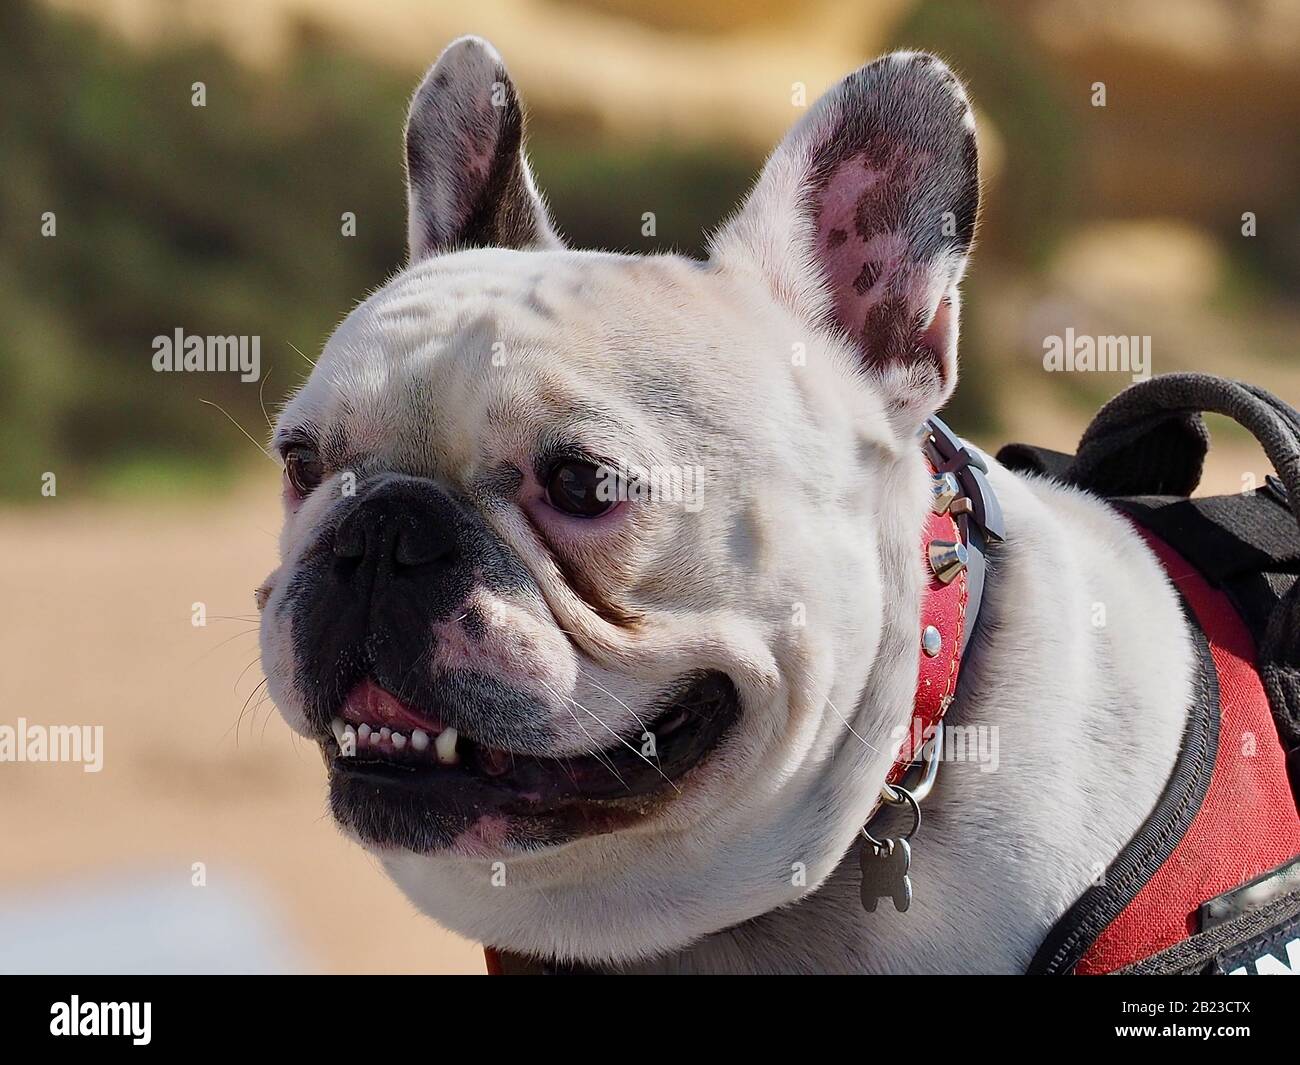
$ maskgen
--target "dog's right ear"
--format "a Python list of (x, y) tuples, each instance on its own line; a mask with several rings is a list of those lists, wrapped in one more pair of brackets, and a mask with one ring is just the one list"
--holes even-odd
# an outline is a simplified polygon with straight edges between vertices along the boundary
[(770, 158), (746, 204), (712, 242), (715, 263), (759, 275), (776, 299), (813, 327), (828, 328), (850, 344), (860, 370), (878, 386), (899, 434), (909, 433), (945, 401), (955, 387), (959, 297), (957, 289), (973, 239), (979, 196), (975, 122), (963, 88), (946, 66), (930, 54), (898, 52), (865, 66), (829, 90), (790, 132)]
[(551, 247), (560, 245), (534, 182), (524, 153), (524, 116), (515, 89), (499, 55), (486, 40), (465, 36), (448, 46), (427, 74), (412, 99), (405, 132), (408, 198), (408, 241), (410, 262), (457, 248), (495, 246), (521, 249)]

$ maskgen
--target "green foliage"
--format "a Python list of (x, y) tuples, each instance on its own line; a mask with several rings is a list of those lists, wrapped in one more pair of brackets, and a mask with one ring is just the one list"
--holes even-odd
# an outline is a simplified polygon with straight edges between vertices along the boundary
[[(143, 53), (41, 8), (6, 4), (0, 25), (8, 56), (0, 71), (0, 139), (6, 147), (6, 195), (0, 202), (0, 309), (7, 326), (0, 336), (0, 492), (29, 497), (44, 469), (86, 477), (111, 470), (115, 486), (148, 454), (154, 467), (204, 469), (257, 454), (232, 425), (199, 398), (220, 404), (259, 438), (265, 433), (256, 384), (242, 384), (234, 374), (162, 375), (152, 372), (152, 338), (180, 327), (189, 333), (261, 335), (268, 401), (281, 397), (307, 367), (289, 345), (311, 352), (344, 311), (399, 262), (404, 234), (398, 127), (409, 89), (406, 79), (305, 43), (293, 64), (273, 77), (256, 77), (210, 46)], [(191, 106), (191, 85), (200, 80), (206, 85), (207, 107)], [(342, 212), (357, 214), (357, 236), (340, 235)], [(55, 213), (57, 236), (41, 235), (43, 213)]]
[[(214, 47), (200, 44), (143, 52), (67, 17), (22, 2), (0, 8), (7, 60), (0, 67), (0, 142), (5, 145), (6, 194), (0, 201), (0, 312), (6, 324), (0, 342), (0, 495), (35, 499), (42, 471), (107, 491), (150, 490), (192, 468), (197, 490), (206, 490), (223, 465), (264, 461), (232, 423), (200, 399), (218, 404), (260, 441), (267, 436), (257, 384), (240, 383), (236, 374), (156, 374), (151, 367), (153, 337), (170, 333), (260, 335), (266, 407), (273, 409), (309, 368), (293, 347), (312, 357), (341, 316), (402, 263), (405, 231), (400, 131), (413, 79), (303, 34), (290, 63), (270, 74), (250, 71)], [(577, 123), (532, 124), (533, 155), (559, 224), (574, 244), (632, 251), (701, 251), (705, 231), (720, 221), (747, 187), (759, 160), (660, 145), (623, 146), (595, 138)], [(641, 237), (641, 214), (656, 213), (657, 238)], [(341, 215), (356, 213), (356, 236), (343, 237)], [(56, 216), (57, 236), (41, 236), (43, 213)], [(206, 107), (191, 105), (192, 85), (204, 82)]]
[[(556, 219), (567, 240), (577, 246), (638, 253), (673, 251), (703, 257), (707, 235), (729, 216), (751, 185), (763, 161), (722, 147), (686, 149), (663, 143), (630, 145), (593, 141), (577, 131), (533, 126), (530, 154)], [(642, 237), (643, 213), (654, 213), (655, 237)]]

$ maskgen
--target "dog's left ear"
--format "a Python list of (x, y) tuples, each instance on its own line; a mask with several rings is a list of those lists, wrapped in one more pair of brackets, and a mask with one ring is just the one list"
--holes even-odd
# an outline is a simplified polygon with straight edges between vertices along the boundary
[(552, 247), (560, 244), (532, 178), (524, 152), (524, 116), (515, 88), (497, 51), (481, 38), (463, 37), (448, 46), (424, 78), (411, 103), (406, 130), (409, 259), (413, 263), (427, 256), (460, 248), (494, 246), (520, 249)]
[(961, 85), (941, 60), (922, 53), (894, 53), (859, 69), (825, 94), (789, 133), (767, 163), (745, 205), (713, 240), (713, 260), (728, 269), (758, 271), (776, 298), (815, 327), (829, 327), (853, 346), (859, 365), (879, 383), (899, 431), (910, 431), (946, 401), (955, 386), (960, 282), (972, 242), (979, 200), (978, 165), (973, 116)]

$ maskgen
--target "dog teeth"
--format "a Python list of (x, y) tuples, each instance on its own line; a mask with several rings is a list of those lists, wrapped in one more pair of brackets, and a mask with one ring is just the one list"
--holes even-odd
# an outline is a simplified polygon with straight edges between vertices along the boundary
[(437, 758), (440, 764), (453, 765), (457, 763), (458, 757), (456, 749), (458, 737), (457, 729), (448, 727), (438, 734), (435, 743)]
[(388, 746), (394, 752), (403, 752), (408, 748), (419, 755), (429, 751), (440, 765), (456, 765), (460, 761), (457, 749), (458, 733), (454, 728), (446, 728), (438, 733), (416, 728), (408, 735), (385, 726), (376, 728), (364, 723), (355, 726), (337, 716), (329, 723), (342, 755), (354, 755), (361, 747), (376, 750)]
[(331, 730), (337, 742), (340, 755), (349, 756), (355, 754), (357, 747), (357, 735), (352, 725), (345, 723), (340, 717), (336, 717), (331, 720)]

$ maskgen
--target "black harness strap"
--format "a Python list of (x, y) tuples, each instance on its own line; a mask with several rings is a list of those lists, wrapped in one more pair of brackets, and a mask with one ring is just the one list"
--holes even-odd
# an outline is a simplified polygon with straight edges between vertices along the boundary
[(1197, 656), (1197, 672), (1194, 707), (1190, 708), (1182, 743), (1169, 779), (1154, 809), (1130, 841), (1108, 867), (1102, 881), (1089, 887), (1055, 924), (1038, 949), (1026, 971), (1028, 975), (1063, 975), (1071, 972), (1101, 933), (1133, 900), (1182, 840), (1202, 805), (1212, 777), (1218, 749), (1220, 714), (1218, 675), (1207, 642), (1186, 603), (1184, 608)]
[[(1198, 483), (1209, 438), (1199, 412), (1214, 412), (1230, 418), (1252, 432), (1276, 471), (1294, 523), (1300, 526), (1300, 413), (1259, 387), (1204, 374), (1172, 374), (1154, 378), (1125, 390), (1102, 408), (1081, 438), (1079, 450), (1067, 473), (1071, 482), (1106, 496), (1145, 495), (1190, 495)], [(1292, 581), (1257, 640), (1259, 668), (1286, 754), (1293, 794), (1300, 803), (1300, 582)]]
[[(1256, 386), (1204, 374), (1167, 374), (1130, 387), (1106, 404), (1085, 431), (1075, 456), (1019, 444), (1004, 446), (997, 458), (1008, 467), (1051, 477), (1102, 495), (1172, 545), (1233, 601), (1255, 640), (1260, 673), (1286, 757), (1292, 792), (1300, 806), (1300, 579), (1300, 413)], [(1238, 496), (1188, 499), (1199, 483), (1209, 439), (1201, 411), (1223, 414), (1247, 428), (1261, 445), (1277, 474), (1261, 487)]]

